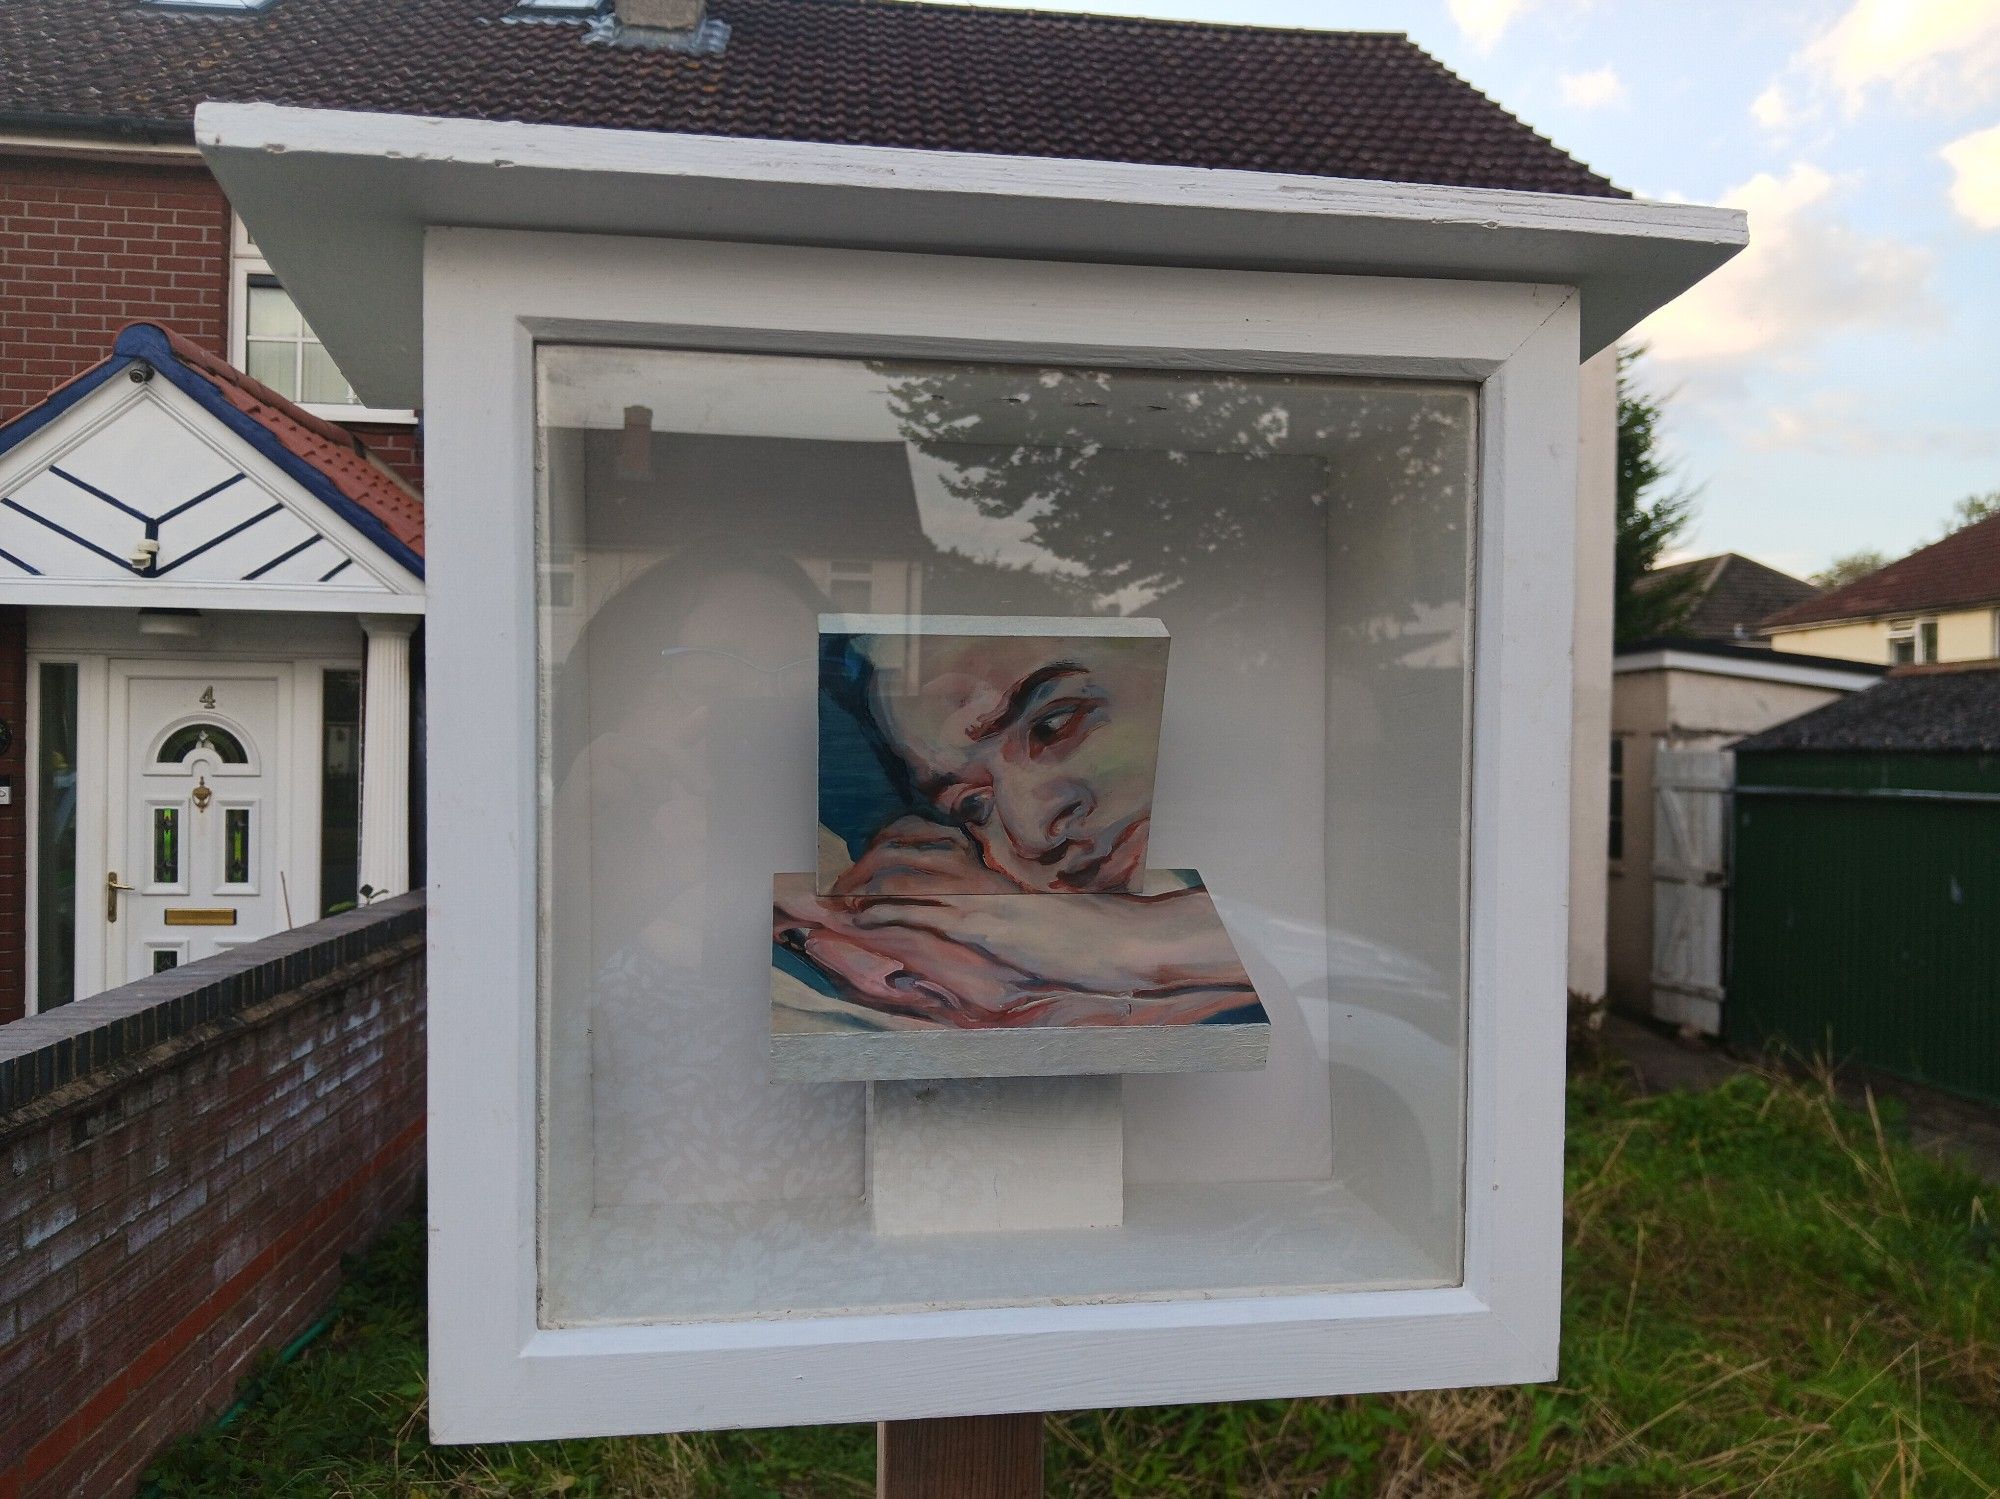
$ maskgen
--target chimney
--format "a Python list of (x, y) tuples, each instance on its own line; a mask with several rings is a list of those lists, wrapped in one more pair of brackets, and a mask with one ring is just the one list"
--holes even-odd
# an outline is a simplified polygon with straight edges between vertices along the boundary
[(621, 27), (673, 33), (693, 33), (701, 27), (705, 18), (705, 0), (615, 0), (616, 17)]

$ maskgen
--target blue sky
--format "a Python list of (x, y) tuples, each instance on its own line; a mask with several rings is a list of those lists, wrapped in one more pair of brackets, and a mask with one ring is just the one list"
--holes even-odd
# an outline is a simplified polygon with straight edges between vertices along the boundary
[(1038, 7), (1293, 26), (1401, 31), (1566, 149), (1640, 195), (1744, 206), (1751, 212), (1752, 249), (1647, 326), (1649, 383), (1672, 396), (1667, 427), (1683, 479), (1703, 492), (1688, 554), (1734, 549), (1799, 573), (1865, 547), (1895, 555), (1934, 538), (1956, 498), (2000, 484), (2000, 0), (1164, 0), (1042, 0)]

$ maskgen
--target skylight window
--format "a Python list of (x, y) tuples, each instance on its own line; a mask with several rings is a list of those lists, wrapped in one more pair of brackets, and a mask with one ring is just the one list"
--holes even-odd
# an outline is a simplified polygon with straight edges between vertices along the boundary
[(269, 8), (275, 0), (146, 0), (149, 5), (156, 9), (221, 14), (240, 14), (260, 12)]
[(593, 19), (608, 9), (608, 0), (515, 0), (515, 4), (503, 19), (510, 20), (545, 19)]

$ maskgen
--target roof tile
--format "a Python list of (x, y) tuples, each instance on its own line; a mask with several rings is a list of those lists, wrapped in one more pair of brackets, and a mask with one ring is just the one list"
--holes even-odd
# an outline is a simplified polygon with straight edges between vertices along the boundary
[(326, 108), (939, 150), (1193, 166), (1598, 196), (1624, 195), (1398, 34), (1301, 30), (988, 9), (900, 0), (713, 0), (710, 13), (731, 27), (727, 48), (716, 57), (590, 45), (582, 22), (507, 23), (510, 0), (282, 0), (260, 14), (223, 15), (165, 11), (130, 0), (8, 0), (0, 9), (0, 120), (18, 126), (131, 131), (187, 138), (195, 105), (208, 98)]
[(2000, 603), (2000, 514), (1961, 528), (1938, 541), (1853, 582), (1784, 609), (1766, 618), (1759, 627), (1763, 634), (1841, 620), (1866, 619)]
[(1732, 747), (1739, 753), (1769, 751), (1842, 752), (2000, 753), (2000, 661), (1955, 664), (1945, 669), (1898, 670), (1878, 685), (1843, 698), (1739, 742)]

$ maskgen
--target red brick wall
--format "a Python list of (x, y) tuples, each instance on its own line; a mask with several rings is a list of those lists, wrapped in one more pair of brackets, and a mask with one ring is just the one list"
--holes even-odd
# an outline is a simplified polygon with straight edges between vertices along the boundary
[(105, 357), (117, 330), (134, 319), (160, 322), (218, 354), (226, 355), (230, 210), (220, 188), (197, 160), (184, 165), (103, 164), (73, 159), (0, 157), (0, 422), (39, 402), (51, 388)]
[[(44, 1052), (59, 1032), (72, 1048), (57, 1062), (88, 1073), (0, 1114), (0, 1499), (126, 1495), (164, 1442), (221, 1412), (259, 1353), (291, 1340), (320, 1314), (338, 1285), (340, 1261), (412, 1203), (422, 1161), (424, 1030), (422, 933), (420, 897), (407, 897), (250, 945), (218, 961), (248, 987), (198, 977), (213, 962), (142, 980), (0, 1031), (0, 1081), (18, 1098), (34, 1091), (5, 1069), (24, 1065), (18, 1034), (39, 1029)], [(326, 975), (284, 992), (273, 977), (316, 962)], [(103, 1042), (151, 1035), (110, 1058)], [(250, 991), (267, 996), (227, 1012)]]
[(420, 430), (412, 425), (371, 425), (353, 423), (347, 424), (370, 450), (420, 490), (422, 486), (424, 470)]
[(5, 723), (11, 743), (0, 757), (0, 781), (11, 784), (10, 804), (0, 807), (0, 1024), (23, 1014), (26, 990), (25, 951), (26, 869), (26, 799), (30, 768), (25, 754), (28, 737), (24, 607), (0, 605), (0, 723)]

